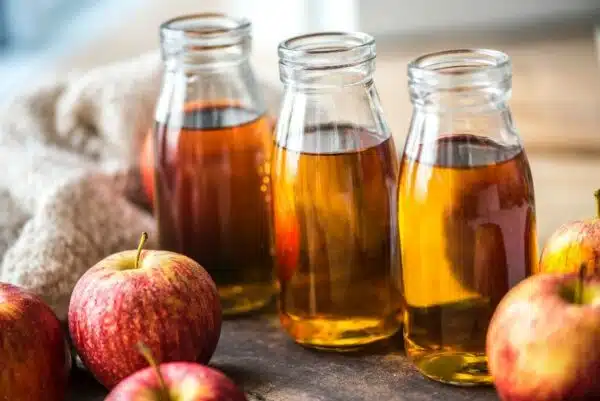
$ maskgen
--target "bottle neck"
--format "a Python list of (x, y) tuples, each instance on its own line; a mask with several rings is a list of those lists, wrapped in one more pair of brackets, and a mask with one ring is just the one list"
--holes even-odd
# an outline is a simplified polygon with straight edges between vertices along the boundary
[(372, 80), (375, 67), (375, 41), (370, 35), (359, 32), (318, 32), (291, 38), (281, 43), (278, 48), (280, 76), (281, 81), (288, 87), (293, 87), (297, 90), (316, 91), (338, 91), (348, 87), (369, 84)]
[(477, 85), (452, 86), (445, 88), (423, 85), (410, 85), (410, 94), (414, 109), (411, 127), (411, 132), (418, 143), (431, 143), (441, 136), (460, 134), (465, 134), (492, 138), (500, 143), (513, 146), (519, 145), (519, 139), (514, 126), (508, 101), (510, 97), (510, 89), (506, 81), (499, 83), (488, 83)]
[(508, 101), (510, 91), (500, 90), (491, 90), (439, 91), (425, 93), (419, 92), (417, 97), (411, 87), (411, 95), (414, 107), (408, 138), (405, 145), (405, 153), (410, 157), (415, 157), (420, 152), (424, 151), (422, 147), (432, 146), (439, 138), (454, 135), (463, 135), (488, 138), (503, 146), (516, 147), (522, 146), (512, 116)]
[(182, 46), (176, 49), (172, 47), (168, 49), (163, 46), (162, 54), (165, 70), (169, 72), (203, 73), (212, 74), (222, 73), (224, 74), (234, 70), (249, 68), (249, 59), (250, 51), (249, 46), (236, 45), (218, 49), (187, 49)]
[(356, 145), (361, 133), (367, 132), (370, 139), (380, 142), (389, 138), (389, 129), (382, 115), (380, 103), (373, 80), (375, 65), (375, 41), (370, 35), (359, 32), (321, 32), (290, 38), (278, 46), (280, 77), (286, 88), (280, 109), (276, 137), (276, 142), (294, 150), (321, 153), (336, 151), (346, 151), (348, 144)]
[[(330, 87), (315, 89), (309, 89), (295, 85), (287, 85), (281, 103), (275, 139), (276, 143), (296, 151), (305, 151), (317, 153), (322, 153), (329, 147), (318, 141), (335, 141), (336, 135), (350, 128), (356, 130), (368, 132), (371, 139), (381, 142), (391, 137), (389, 126), (382, 113), (382, 107), (375, 85), (371, 82), (360, 85), (352, 85), (341, 87)], [(330, 143), (335, 148), (340, 151), (341, 147), (337, 147)]]
[(317, 92), (328, 92), (355, 91), (357, 87), (369, 87), (373, 85), (373, 76), (375, 69), (375, 62), (373, 59), (350, 66), (341, 66), (329, 68), (304, 68), (300, 66), (288, 64), (284, 62), (279, 62), (280, 77), (285, 86), (296, 91)]
[(482, 49), (459, 49), (428, 54), (420, 57), (411, 62), (408, 67), (409, 90), (412, 102), (415, 108), (429, 111), (459, 113), (470, 113), (500, 111), (507, 108), (507, 103), (511, 93), (511, 65), (509, 57), (505, 54), (494, 50)]
[(157, 117), (170, 114), (179, 109), (183, 109), (190, 104), (219, 105), (227, 104), (231, 106), (239, 107), (249, 110), (258, 115), (266, 113), (266, 106), (261, 92), (250, 65), (247, 60), (211, 68), (204, 66), (199, 68), (194, 65), (186, 65), (179, 63), (165, 70), (162, 81), (162, 93), (157, 105)]
[(156, 121), (164, 121), (169, 115), (171, 120), (181, 119), (184, 111), (196, 107), (220, 107), (227, 106), (245, 109), (252, 114), (261, 115), (265, 110), (265, 105), (249, 62), (251, 39), (250, 31), (251, 23), (243, 19), (237, 19), (221, 14), (206, 13), (175, 18), (164, 23), (161, 27), (161, 45), (164, 68), (161, 95), (158, 100), (156, 111)]
[(244, 19), (237, 19), (221, 14), (205, 13), (171, 19), (161, 25), (160, 34), (162, 56), (165, 66), (169, 70), (183, 69), (188, 70), (216, 70), (226, 68), (234, 68), (240, 64), (247, 63), (248, 58), (251, 51), (251, 23)]
[(489, 83), (482, 85), (476, 85), (454, 86), (446, 88), (439, 88), (418, 83), (413, 83), (409, 85), (410, 98), (415, 109), (421, 112), (430, 113), (473, 114), (479, 113), (490, 114), (496, 112), (500, 113), (505, 111), (509, 108), (508, 104), (511, 94), (510, 82), (505, 81), (498, 83)]

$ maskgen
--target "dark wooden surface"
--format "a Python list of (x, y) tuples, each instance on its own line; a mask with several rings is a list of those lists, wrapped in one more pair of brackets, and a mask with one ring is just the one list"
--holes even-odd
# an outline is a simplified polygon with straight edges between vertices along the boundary
[[(437, 383), (423, 377), (416, 371), (405, 357), (400, 336), (359, 354), (340, 354), (312, 351), (294, 344), (280, 329), (277, 317), (271, 311), (257, 316), (225, 321), (218, 347), (210, 364), (223, 371), (245, 390), (250, 401), (385, 401), (389, 400), (410, 401), (498, 401), (493, 388), (458, 388)], [(73, 374), (71, 392), (67, 401), (102, 401), (107, 393), (87, 373), (77, 370)]]

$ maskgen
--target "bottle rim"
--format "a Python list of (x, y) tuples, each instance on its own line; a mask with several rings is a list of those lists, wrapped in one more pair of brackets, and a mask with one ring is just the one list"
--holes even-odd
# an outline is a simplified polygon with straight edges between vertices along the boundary
[(247, 19), (243, 17), (235, 17), (224, 13), (212, 12), (206, 12), (183, 15), (172, 18), (162, 23), (159, 28), (161, 36), (162, 42), (180, 41), (184, 41), (195, 50), (199, 50), (220, 48), (243, 44), (250, 36), (252, 27), (252, 23)]
[(325, 69), (349, 67), (367, 62), (375, 58), (375, 40), (373, 36), (363, 32), (333, 31), (324, 31), (300, 35), (289, 38), (279, 44), (278, 49), (280, 64), (300, 67), (307, 69)]
[(498, 50), (483, 48), (464, 48), (460, 49), (443, 50), (422, 55), (412, 60), (408, 65), (408, 77), (411, 85), (424, 85), (438, 89), (452, 89), (462, 87), (479, 87), (504, 84), (510, 86), (511, 72), (511, 58), (505, 53)]

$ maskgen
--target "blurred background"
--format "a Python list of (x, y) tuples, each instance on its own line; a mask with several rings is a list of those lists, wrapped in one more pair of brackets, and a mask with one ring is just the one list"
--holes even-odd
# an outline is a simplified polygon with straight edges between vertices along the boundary
[(220, 11), (250, 18), (254, 25), (254, 63), (258, 76), (279, 89), (276, 45), (288, 36), (315, 30), (362, 30), (375, 35), (378, 46), (378, 68), (376, 76), (384, 108), (393, 130), (398, 134), (406, 131), (410, 115), (405, 81), (406, 63), (416, 55), (441, 48), (475, 46), (494, 47), (509, 53), (514, 61), (514, 83), (513, 108), (523, 136), (530, 147), (561, 151), (572, 149), (585, 153), (600, 145), (600, 0), (418, 0), (253, 0), (0, 0), (0, 102), (42, 75), (84, 70), (113, 61), (134, 56), (158, 48), (158, 25), (168, 18), (183, 14), (206, 11)]
[(377, 71), (375, 77), (384, 110), (398, 147), (402, 146), (410, 120), (411, 107), (406, 90), (406, 63), (421, 53), (454, 47), (489, 47), (507, 52), (513, 60), (513, 93), (511, 104), (516, 124), (531, 159), (540, 215), (541, 240), (561, 222), (594, 214), (592, 191), (600, 185), (600, 132), (600, 0), (296, 0), (0, 0), (0, 101), (10, 101), (10, 97), (44, 76), (81, 71), (158, 49), (158, 25), (171, 17), (196, 12), (219, 11), (249, 18), (253, 23), (254, 39), (253, 62), (256, 73), (264, 84), (279, 90), (276, 45), (291, 35), (320, 30), (360, 30), (373, 34), (377, 41)]

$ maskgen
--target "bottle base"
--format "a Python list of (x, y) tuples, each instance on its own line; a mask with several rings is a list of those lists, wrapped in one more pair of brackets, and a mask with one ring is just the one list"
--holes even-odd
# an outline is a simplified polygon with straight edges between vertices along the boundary
[(405, 344), (407, 354), (419, 371), (428, 378), (443, 383), (458, 386), (485, 386), (492, 385), (492, 378), (488, 370), (486, 353), (472, 353), (466, 352), (438, 350), (440, 351), (427, 350), (410, 344), (408, 339)]
[(245, 314), (257, 311), (263, 308), (272, 300), (275, 293), (275, 285), (263, 284), (256, 284), (253, 285), (220, 286), (218, 290), (220, 298), (223, 316), (228, 317)]
[(353, 352), (372, 344), (386, 339), (397, 333), (401, 326), (395, 318), (382, 319), (368, 318), (335, 318), (321, 317), (303, 318), (287, 314), (280, 314), (280, 320), (283, 327), (296, 343), (305, 347), (324, 351), (341, 352)]

